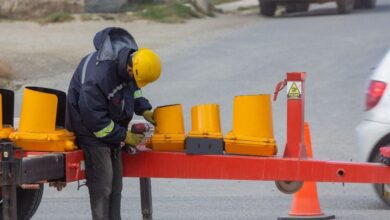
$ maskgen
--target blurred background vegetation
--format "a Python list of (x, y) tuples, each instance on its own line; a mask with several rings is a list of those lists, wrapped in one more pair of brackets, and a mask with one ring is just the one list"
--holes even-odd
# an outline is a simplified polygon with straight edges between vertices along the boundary
[(33, 1), (27, 0), (0, 0), (0, 20), (29, 20), (38, 22), (42, 24), (64, 22), (71, 21), (77, 19), (84, 21), (99, 20), (119, 20), (125, 22), (141, 18), (159, 22), (170, 23), (177, 23), (184, 22), (189, 19), (213, 16), (218, 12), (215, 8), (214, 5), (235, 1), (237, 0), (37, 0)]

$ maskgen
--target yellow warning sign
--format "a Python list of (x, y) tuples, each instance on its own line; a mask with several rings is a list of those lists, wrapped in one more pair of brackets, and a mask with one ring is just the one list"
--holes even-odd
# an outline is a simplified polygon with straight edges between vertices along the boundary
[(301, 92), (296, 83), (297, 82), (293, 82), (288, 91), (288, 96), (287, 94), (288, 99), (300, 99), (301, 97)]

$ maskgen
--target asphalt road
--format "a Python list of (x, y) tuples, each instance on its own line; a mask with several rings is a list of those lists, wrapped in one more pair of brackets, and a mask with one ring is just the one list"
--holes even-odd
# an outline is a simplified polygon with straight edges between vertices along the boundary
[[(337, 15), (334, 3), (316, 8), (309, 13), (271, 18), (262, 18), (252, 14), (254, 22), (242, 27), (194, 40), (185, 44), (178, 44), (160, 51), (164, 60), (164, 70), (160, 80), (144, 89), (144, 93), (155, 106), (176, 103), (184, 104), (186, 127), (190, 127), (190, 107), (197, 104), (208, 103), (220, 103), (223, 132), (227, 132), (231, 128), (232, 100), (235, 95), (262, 93), (272, 93), (276, 83), (284, 78), (287, 71), (307, 71), (307, 87), (306, 120), (310, 123), (312, 131), (312, 140), (315, 158), (348, 161), (354, 157), (355, 150), (353, 141), (354, 127), (359, 123), (364, 103), (364, 88), (366, 80), (379, 59), (390, 44), (390, 3), (385, 0), (378, 0), (378, 7), (373, 10), (361, 10), (349, 15)], [(153, 210), (155, 219), (275, 219), (280, 216), (285, 216), (289, 212), (292, 197), (279, 192), (272, 182), (153, 179)], [(322, 209), (325, 213), (336, 215), (337, 219), (389, 219), (390, 212), (375, 195), (370, 185), (320, 183), (318, 187)], [(86, 187), (77, 192), (76, 185), (72, 184), (60, 193), (52, 189), (47, 189), (39, 209), (33, 219), (90, 219), (89, 201)], [(126, 179), (123, 192), (123, 219), (141, 219), (138, 179)], [(283, 94), (273, 106), (274, 130), (279, 147), (279, 152), (283, 152), (286, 128), (286, 100)]]

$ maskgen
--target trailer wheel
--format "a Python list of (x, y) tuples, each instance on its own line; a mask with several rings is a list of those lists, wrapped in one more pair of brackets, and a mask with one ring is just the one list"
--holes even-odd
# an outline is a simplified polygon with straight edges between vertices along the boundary
[(337, 8), (339, 13), (342, 14), (350, 13), (353, 10), (354, 6), (355, 0), (337, 0)]
[(275, 181), (275, 184), (276, 186), (279, 190), (280, 191), (286, 194), (291, 194), (295, 193), (301, 189), (303, 185), (304, 182), (300, 181)]
[(365, 8), (369, 8), (370, 9), (375, 8), (376, 4), (376, 0), (362, 0), (363, 5)]
[[(373, 184), (374, 188), (375, 191), (379, 198), (388, 206), (390, 206), (390, 184)], [(374, 153), (373, 151), (374, 154), (371, 157), (370, 163), (371, 162), (376, 162), (380, 163), (380, 153), (377, 147)], [(383, 144), (382, 146), (384, 146)]]
[[(44, 189), (44, 185), (40, 183), (40, 188), (38, 189), (23, 189), (18, 187), (17, 190), (17, 204), (18, 220), (29, 220), (34, 215), (38, 208), (42, 198)], [(3, 218), (2, 213), (2, 200), (0, 200), (1, 201), (0, 210), (0, 220), (4, 219)]]
[(265, 0), (259, 0), (260, 13), (265, 16), (270, 17), (274, 15), (277, 7), (277, 4), (274, 2), (269, 1)]

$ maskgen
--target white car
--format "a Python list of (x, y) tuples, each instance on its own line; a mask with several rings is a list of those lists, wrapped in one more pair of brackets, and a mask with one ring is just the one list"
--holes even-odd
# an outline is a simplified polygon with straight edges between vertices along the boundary
[[(365, 111), (363, 119), (355, 129), (358, 160), (362, 162), (380, 162), (380, 157), (379, 148), (383, 146), (390, 145), (390, 49), (377, 67), (370, 78), (369, 81), (366, 93), (366, 102)], [(390, 184), (374, 184), (374, 188), (379, 197), (388, 205), (390, 206)]]

